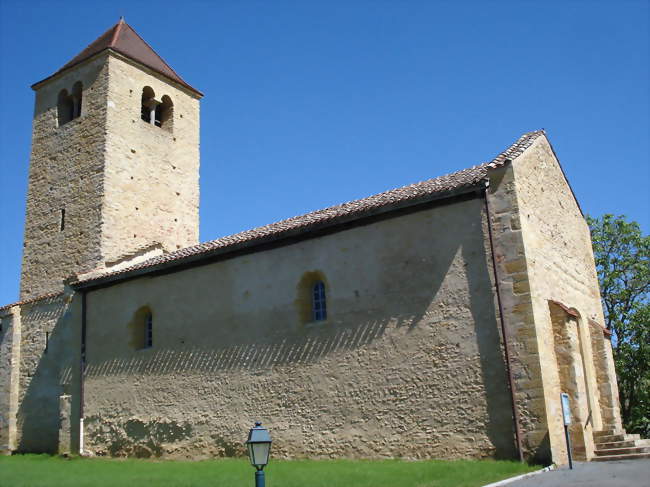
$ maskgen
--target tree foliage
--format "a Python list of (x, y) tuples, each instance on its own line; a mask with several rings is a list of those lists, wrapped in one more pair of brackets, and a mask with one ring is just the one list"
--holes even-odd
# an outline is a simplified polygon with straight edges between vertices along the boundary
[(624, 216), (606, 215), (596, 219), (588, 217), (588, 222), (591, 229), (594, 252), (607, 328), (612, 332), (612, 344), (619, 388), (622, 418), (625, 428), (630, 432), (636, 432), (650, 436), (650, 236), (643, 236), (638, 223), (627, 221)]

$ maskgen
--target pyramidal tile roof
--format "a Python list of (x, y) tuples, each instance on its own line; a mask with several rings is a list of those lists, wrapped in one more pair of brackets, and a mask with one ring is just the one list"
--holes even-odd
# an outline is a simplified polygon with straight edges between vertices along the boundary
[(73, 287), (90, 287), (172, 267), (185, 265), (189, 263), (249, 247), (261, 245), (277, 239), (289, 238), (338, 224), (343, 223), (411, 204), (416, 204), (431, 198), (444, 197), (464, 188), (474, 188), (486, 178), (489, 170), (498, 168), (517, 158), (540, 137), (546, 137), (543, 129), (524, 134), (512, 145), (492, 160), (469, 168), (436, 178), (394, 189), (361, 199), (337, 205), (263, 226), (154, 257), (129, 267), (88, 277), (81, 277), (75, 282), (71, 283)]
[(111, 49), (161, 74), (202, 97), (202, 93), (187, 83), (164, 61), (134, 29), (121, 18), (117, 23), (106, 31), (54, 74), (35, 84), (35, 86), (107, 49)]

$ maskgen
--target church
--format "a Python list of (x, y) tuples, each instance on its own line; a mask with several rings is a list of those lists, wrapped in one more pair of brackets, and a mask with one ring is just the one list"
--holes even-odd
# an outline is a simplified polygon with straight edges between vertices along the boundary
[(257, 419), (272, 431), (274, 456), (288, 458), (503, 458), (566, 464), (567, 456), (560, 393), (569, 394), (572, 421), (569, 426), (574, 458), (608, 458), (603, 445), (623, 437), (609, 331), (605, 329), (588, 225), (545, 132), (527, 132), (493, 159), (454, 173), (207, 242), (199, 242), (199, 110), (202, 93), (184, 80), (122, 19), (55, 73), (33, 85), (35, 102), (19, 302), (0, 307), (0, 447), (1, 451), (194, 459), (242, 455), (247, 431)]

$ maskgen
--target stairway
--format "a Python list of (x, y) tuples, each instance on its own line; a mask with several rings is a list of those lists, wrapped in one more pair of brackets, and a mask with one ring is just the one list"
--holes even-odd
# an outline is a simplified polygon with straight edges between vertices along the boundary
[(593, 434), (595, 445), (595, 455), (591, 461), (605, 461), (618, 460), (641, 459), (646, 459), (650, 458), (650, 439), (640, 439), (640, 435), (636, 434), (628, 434), (623, 430), (611, 430), (596, 431)]

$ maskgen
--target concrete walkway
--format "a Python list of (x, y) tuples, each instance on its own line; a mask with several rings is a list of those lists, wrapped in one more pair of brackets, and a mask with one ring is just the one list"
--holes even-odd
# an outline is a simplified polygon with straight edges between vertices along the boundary
[(507, 483), (505, 487), (650, 487), (650, 460), (630, 460), (599, 462), (574, 462), (574, 470), (569, 470), (567, 466), (518, 481)]

